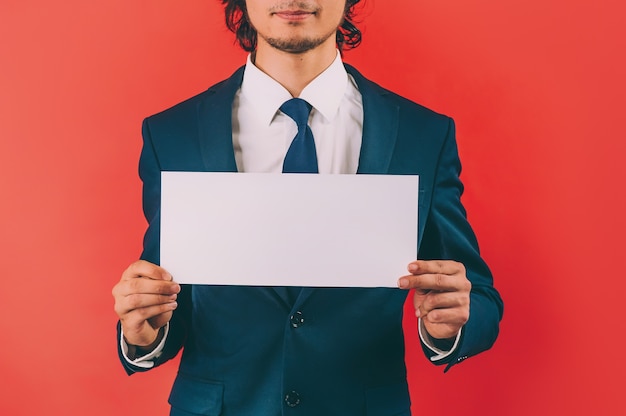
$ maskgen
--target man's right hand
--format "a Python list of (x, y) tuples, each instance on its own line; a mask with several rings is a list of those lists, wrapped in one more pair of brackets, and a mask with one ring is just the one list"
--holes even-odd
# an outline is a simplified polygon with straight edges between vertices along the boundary
[(128, 344), (148, 349), (153, 349), (159, 341), (159, 331), (171, 318), (174, 310), (177, 306), (176, 298), (180, 290), (180, 286), (172, 280), (172, 276), (164, 269), (150, 262), (140, 260), (131, 264), (124, 272), (120, 280), (114, 287), (112, 291), (115, 301), (114, 309), (120, 320), (125, 340)]

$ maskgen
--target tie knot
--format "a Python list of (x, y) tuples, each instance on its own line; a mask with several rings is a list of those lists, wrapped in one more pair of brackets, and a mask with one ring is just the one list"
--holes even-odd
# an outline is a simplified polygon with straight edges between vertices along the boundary
[(281, 105), (280, 110), (295, 121), (299, 128), (304, 125), (307, 125), (309, 116), (312, 106), (306, 101), (302, 99), (298, 98), (292, 98)]

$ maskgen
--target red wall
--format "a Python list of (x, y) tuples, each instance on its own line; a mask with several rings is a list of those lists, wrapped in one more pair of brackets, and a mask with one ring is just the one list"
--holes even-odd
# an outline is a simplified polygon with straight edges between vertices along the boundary
[[(626, 280), (621, 264), (626, 230), (623, 161), (626, 150), (624, 129), (625, 63), (624, 5), (620, 0), (434, 1), (367, 0), (363, 12), (364, 45), (345, 56), (372, 79), (434, 109), (455, 117), (467, 191), (463, 199), (506, 305), (500, 340), (490, 352), (473, 358), (445, 375), (416, 351), (408, 357), (414, 408), (417, 413), (487, 415), (626, 414), (622, 399), (624, 320), (622, 315)], [(167, 397), (177, 364), (128, 378), (117, 361), (111, 289), (124, 268), (138, 256), (145, 224), (140, 212), (140, 183), (136, 174), (142, 118), (190, 96), (230, 74), (245, 58), (224, 28), (218, 0), (156, 1), (60, 2), (3, 0), (0, 10), (0, 268), (2, 275), (0, 370), (4, 387), (0, 391), (0, 415), (78, 414), (99, 415), (166, 414)], [(413, 319), (407, 318), (408, 347), (417, 350)]]

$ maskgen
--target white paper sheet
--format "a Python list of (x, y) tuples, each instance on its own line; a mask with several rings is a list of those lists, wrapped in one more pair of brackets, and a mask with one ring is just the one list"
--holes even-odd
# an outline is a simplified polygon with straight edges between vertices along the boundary
[(418, 176), (368, 175), (276, 174), (189, 172), (162, 172), (161, 248), (161, 265), (170, 272), (178, 283), (269, 286), (351, 287), (396, 287), (398, 277), (407, 274), (406, 265), (417, 257)]

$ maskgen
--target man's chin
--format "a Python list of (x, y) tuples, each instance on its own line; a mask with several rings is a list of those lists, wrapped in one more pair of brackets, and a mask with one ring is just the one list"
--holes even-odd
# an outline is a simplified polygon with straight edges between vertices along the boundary
[(323, 44), (327, 40), (322, 38), (316, 39), (309, 38), (287, 39), (282, 39), (270, 38), (266, 39), (267, 43), (272, 47), (283, 52), (294, 54), (301, 54), (307, 52), (316, 48)]

